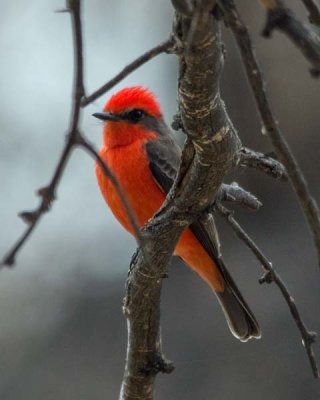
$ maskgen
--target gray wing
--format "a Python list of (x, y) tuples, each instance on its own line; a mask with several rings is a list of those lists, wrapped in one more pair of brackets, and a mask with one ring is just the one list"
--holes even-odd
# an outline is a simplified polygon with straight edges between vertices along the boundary
[[(145, 146), (149, 163), (149, 166), (157, 183), (166, 194), (170, 191), (176, 175), (178, 171), (181, 155), (181, 150), (180, 148), (170, 135), (169, 137), (161, 137), (157, 140), (149, 141)], [(216, 260), (220, 257), (219, 242), (214, 222), (213, 217), (209, 216), (193, 223), (190, 227), (193, 233), (203, 246), (212, 259)]]
[[(229, 326), (233, 334), (242, 341), (246, 341), (252, 337), (258, 338), (262, 335), (259, 326), (255, 318), (225, 266), (220, 254), (219, 241), (212, 215), (196, 220), (190, 227), (190, 229), (209, 255), (215, 262), (221, 273), (224, 278), (225, 284), (225, 291), (216, 293), (225, 315)], [(159, 139), (148, 142), (145, 146), (150, 168), (156, 182), (165, 193), (168, 193), (173, 183), (178, 170), (181, 156), (181, 151), (178, 145), (175, 143), (170, 134), (162, 134)]]

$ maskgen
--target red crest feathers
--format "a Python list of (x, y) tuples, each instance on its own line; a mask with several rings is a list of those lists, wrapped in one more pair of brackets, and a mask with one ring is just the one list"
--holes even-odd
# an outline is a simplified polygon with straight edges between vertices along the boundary
[(112, 95), (104, 107), (104, 111), (111, 112), (115, 114), (119, 114), (126, 110), (135, 109), (133, 108), (141, 109), (145, 111), (149, 114), (153, 116), (158, 118), (162, 118), (162, 114), (159, 105), (154, 96), (152, 92), (145, 88), (141, 86), (131, 87), (125, 88)]

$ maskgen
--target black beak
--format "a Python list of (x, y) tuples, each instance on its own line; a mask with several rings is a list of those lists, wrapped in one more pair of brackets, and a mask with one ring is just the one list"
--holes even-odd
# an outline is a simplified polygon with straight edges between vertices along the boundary
[(98, 112), (91, 115), (103, 121), (120, 121), (121, 119), (120, 117), (111, 113), (107, 112)]

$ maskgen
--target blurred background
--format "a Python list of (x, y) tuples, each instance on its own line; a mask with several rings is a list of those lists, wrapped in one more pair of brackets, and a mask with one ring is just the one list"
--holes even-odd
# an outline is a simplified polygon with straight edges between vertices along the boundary
[[(73, 153), (58, 190), (56, 202), (18, 255), (16, 269), (0, 271), (0, 396), (2, 400), (54, 399), (67, 400), (117, 399), (123, 372), (126, 344), (126, 323), (121, 307), (128, 267), (136, 243), (120, 227), (104, 204), (95, 180), (93, 161), (79, 149)], [(243, 345), (231, 336), (216, 300), (207, 285), (179, 261), (173, 260), (169, 278), (164, 283), (162, 301), (162, 327), (164, 351), (177, 367), (172, 375), (158, 377), (156, 399), (211, 399), (282, 400), (319, 399), (320, 383), (314, 380), (298, 332), (285, 303), (276, 287), (257, 284), (262, 272), (259, 264), (222, 220), (218, 222), (226, 262), (261, 324), (264, 337)], [(1, 257), (26, 228), (17, 216), (17, 212), (34, 208), (39, 203), (34, 192), (49, 181), (63, 145), (69, 120), (73, 70), (73, 54), (69, 14), (54, 13), (65, 6), (62, 0), (1, 1), (0, 30), (0, 78), (1, 96), (0, 119), (0, 250)], [(320, 275), (312, 240), (290, 187), (254, 171), (240, 170), (228, 180), (236, 180), (259, 197), (265, 206), (257, 214), (238, 209), (236, 215), (286, 281), (309, 328), (319, 332)], [(256, 1), (243, 0), (238, 2), (243, 16), (249, 26), (268, 84), (270, 98), (280, 124), (300, 163), (315, 197), (320, 201), (319, 174), (319, 81), (310, 78), (307, 62), (286, 38), (276, 32), (270, 41), (260, 37), (265, 14)], [(94, 0), (83, 2), (84, 47), (86, 87), (88, 94), (104, 83), (138, 55), (168, 37), (171, 27), (173, 11), (169, 1)], [(222, 85), (223, 99), (245, 145), (266, 152), (272, 150), (269, 140), (261, 134), (260, 122), (230, 33), (224, 30), (227, 55)], [(174, 56), (161, 55), (128, 77), (112, 91), (83, 110), (83, 131), (99, 147), (102, 125), (90, 115), (100, 110), (111, 93), (125, 86), (142, 84), (154, 91), (162, 105), (166, 120), (170, 123), (176, 110), (177, 60)], [(304, 21), (307, 17), (299, 1), (289, 2)], [(314, 347), (320, 363), (319, 341)]]

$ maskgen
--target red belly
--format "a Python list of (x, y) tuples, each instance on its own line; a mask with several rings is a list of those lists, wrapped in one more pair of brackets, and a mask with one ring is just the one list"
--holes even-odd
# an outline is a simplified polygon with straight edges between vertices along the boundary
[[(110, 149), (102, 148), (100, 151), (100, 155), (108, 165), (120, 182), (130, 205), (136, 216), (139, 226), (143, 226), (154, 214), (161, 206), (165, 198), (165, 194), (160, 188), (153, 177), (149, 167), (147, 158), (144, 149), (141, 151), (141, 142), (136, 142), (126, 146), (115, 147)], [(193, 269), (216, 291), (222, 291), (224, 287), (223, 279), (215, 264), (200, 243), (188, 228), (180, 238), (174, 253), (180, 257)], [(96, 174), (100, 189), (105, 200), (115, 216), (124, 227), (128, 231), (133, 235), (133, 231), (119, 197), (111, 183), (105, 176), (99, 165), (96, 165)]]

